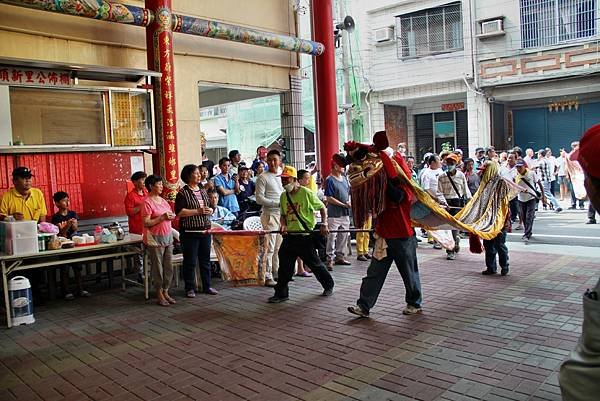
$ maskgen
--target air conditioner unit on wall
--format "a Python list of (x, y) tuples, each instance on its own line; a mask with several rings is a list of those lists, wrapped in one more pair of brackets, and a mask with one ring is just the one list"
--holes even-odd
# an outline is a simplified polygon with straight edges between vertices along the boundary
[(476, 37), (481, 38), (504, 35), (505, 33), (503, 26), (503, 18), (497, 18), (488, 20), (479, 21), (480, 27), (480, 33)]
[(375, 32), (375, 41), (379, 43), (384, 42), (390, 41), (394, 40), (394, 27), (383, 27), (385, 28), (376, 29)]

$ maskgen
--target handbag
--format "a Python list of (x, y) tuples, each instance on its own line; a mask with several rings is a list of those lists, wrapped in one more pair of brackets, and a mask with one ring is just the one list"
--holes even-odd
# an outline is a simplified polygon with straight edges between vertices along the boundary
[(315, 232), (307, 227), (309, 226), (305, 222), (300, 216), (293, 203), (289, 192), (286, 191), (286, 195), (288, 202), (292, 209), (292, 210), (304, 229), (304, 230), (308, 232), (311, 239), (316, 250), (320, 247), (323, 240), (323, 237), (320, 232)]
[(452, 178), (448, 175), (447, 176), (454, 190), (458, 196), (459, 197), (459, 201), (460, 207), (464, 207), (466, 205), (467, 201), (464, 195), (461, 195), (457, 187)]

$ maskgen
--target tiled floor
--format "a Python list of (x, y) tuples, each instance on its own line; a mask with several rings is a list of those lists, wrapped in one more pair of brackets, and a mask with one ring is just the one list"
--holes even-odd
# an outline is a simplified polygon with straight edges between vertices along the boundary
[(355, 302), (366, 263), (335, 269), (336, 290), (333, 297), (323, 298), (315, 278), (295, 278), (288, 303), (273, 305), (265, 303), (273, 290), (265, 288), (223, 288), (218, 296), (199, 295), (195, 300), (184, 299), (178, 291), (178, 304), (168, 308), (157, 307), (152, 300), (144, 303), (140, 289), (106, 291), (76, 302), (54, 302), (36, 311), (36, 324), (0, 331), (0, 400), (196, 400), (395, 400), (560, 400), (556, 374), (561, 362), (574, 346), (580, 332), (581, 316), (580, 294), (597, 280), (599, 263), (593, 259), (535, 253), (511, 252), (511, 273), (506, 277), (482, 277), (483, 256), (461, 253), (455, 262), (447, 262), (442, 252), (423, 247), (419, 251), (424, 297), (424, 314), (408, 317), (402, 315), (404, 291), (399, 274), (392, 270), (370, 319), (354, 319), (345, 308)]

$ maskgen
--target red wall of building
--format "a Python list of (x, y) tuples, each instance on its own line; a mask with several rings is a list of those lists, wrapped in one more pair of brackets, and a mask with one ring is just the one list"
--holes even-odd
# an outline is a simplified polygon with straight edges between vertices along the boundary
[(81, 219), (86, 219), (125, 215), (123, 201), (128, 189), (129, 179), (132, 173), (131, 168), (131, 157), (141, 157), (143, 153), (67, 153), (45, 154), (9, 155), (0, 155), (0, 194), (12, 187), (12, 178), (11, 174), (14, 167), (21, 166), (29, 167), (34, 174), (33, 186), (40, 189), (44, 194), (49, 215), (53, 214), (56, 210), (52, 198), (53, 193), (60, 191), (68, 192), (71, 203), (71, 208), (77, 212)]

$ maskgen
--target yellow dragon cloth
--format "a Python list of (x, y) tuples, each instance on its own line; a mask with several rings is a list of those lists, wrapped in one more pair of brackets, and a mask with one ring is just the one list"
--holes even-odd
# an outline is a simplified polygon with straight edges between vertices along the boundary
[(488, 162), (478, 190), (460, 212), (453, 216), (426, 192), (411, 180), (410, 171), (402, 156), (397, 153), (390, 156), (385, 150), (390, 148), (384, 131), (380, 131), (373, 137), (374, 145), (368, 145), (348, 141), (344, 146), (349, 164), (348, 176), (351, 186), (352, 207), (355, 227), (362, 227), (369, 213), (376, 217), (385, 207), (385, 199), (386, 187), (391, 181), (401, 185), (410, 198), (411, 205), (410, 212), (411, 223), (415, 227), (421, 227), (431, 231), (457, 229), (471, 233), (484, 239), (494, 239), (502, 229), (509, 209), (509, 200), (515, 196), (517, 188), (514, 184), (500, 176), (498, 162)]

